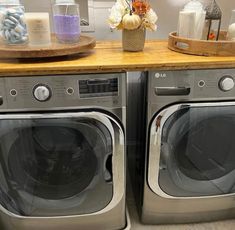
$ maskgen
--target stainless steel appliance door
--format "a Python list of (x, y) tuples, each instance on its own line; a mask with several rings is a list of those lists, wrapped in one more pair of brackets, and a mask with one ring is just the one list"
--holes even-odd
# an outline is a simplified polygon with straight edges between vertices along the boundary
[(195, 103), (179, 104), (168, 107), (156, 114), (150, 126), (149, 134), (150, 140), (149, 145), (148, 172), (147, 176), (149, 185), (153, 191), (161, 196), (170, 198), (177, 197), (186, 197), (221, 196), (233, 193), (235, 192), (235, 143), (234, 139), (235, 135), (235, 102), (221, 102), (219, 103)]
[(114, 161), (117, 148), (124, 145), (124, 135), (121, 127), (117, 121), (111, 117), (105, 114), (97, 112), (79, 112), (77, 113), (37, 114), (5, 115), (0, 115), (0, 197), (1, 209), (5, 212), (9, 212), (15, 215), (29, 217), (63, 216), (85, 214), (97, 212), (105, 208), (112, 200), (114, 196)]

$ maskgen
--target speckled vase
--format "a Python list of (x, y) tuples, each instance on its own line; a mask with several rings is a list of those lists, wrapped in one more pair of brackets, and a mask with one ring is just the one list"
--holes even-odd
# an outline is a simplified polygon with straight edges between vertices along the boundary
[(145, 43), (146, 34), (146, 30), (144, 28), (141, 28), (133, 30), (128, 30), (124, 29), (122, 33), (122, 42), (123, 50), (126, 51), (134, 52), (143, 51)]

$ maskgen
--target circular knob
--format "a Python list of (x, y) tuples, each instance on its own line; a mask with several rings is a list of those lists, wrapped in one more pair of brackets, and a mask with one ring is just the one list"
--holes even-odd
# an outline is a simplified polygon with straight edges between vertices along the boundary
[(35, 98), (39, 101), (44, 102), (50, 99), (51, 95), (51, 92), (49, 87), (43, 85), (39, 85), (37, 86), (36, 86), (33, 93)]
[(234, 79), (230, 76), (226, 76), (222, 78), (219, 83), (219, 87), (221, 90), (226, 92), (229, 91), (233, 89), (235, 85)]

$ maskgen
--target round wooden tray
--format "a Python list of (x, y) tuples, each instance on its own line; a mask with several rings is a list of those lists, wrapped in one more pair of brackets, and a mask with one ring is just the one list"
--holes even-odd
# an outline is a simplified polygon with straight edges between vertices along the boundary
[(200, 40), (181, 38), (183, 37), (178, 37), (176, 32), (173, 32), (169, 34), (168, 44), (168, 48), (174, 51), (182, 53), (195, 55), (206, 56), (235, 56), (235, 42), (233, 41), (226, 41), (227, 32), (225, 31), (221, 31), (220, 36), (218, 41), (214, 41)]
[(86, 52), (92, 49), (96, 46), (96, 42), (94, 38), (87, 36), (83, 35), (82, 34), (78, 43), (70, 44), (68, 44), (58, 43), (54, 35), (52, 35), (52, 42), (50, 46), (46, 47), (40, 47), (25, 45), (0, 45), (0, 58), (37, 58), (50, 57), (63, 56)]

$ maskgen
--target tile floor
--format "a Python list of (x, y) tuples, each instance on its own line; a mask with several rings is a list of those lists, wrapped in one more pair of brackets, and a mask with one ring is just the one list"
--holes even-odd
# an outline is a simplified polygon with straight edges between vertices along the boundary
[(235, 218), (234, 220), (230, 220), (207, 223), (195, 224), (173, 225), (166, 225), (150, 226), (142, 225), (139, 221), (138, 215), (136, 211), (135, 201), (128, 199), (128, 205), (130, 214), (131, 222), (131, 230), (235, 230)]
[[(133, 197), (133, 192), (131, 187), (132, 186), (128, 186), (127, 191), (127, 203), (129, 211), (131, 222), (131, 230), (235, 230), (235, 219), (222, 221), (206, 223), (194, 224), (173, 225), (144, 225), (140, 223), (138, 214), (137, 214), (135, 201)], [(129, 174), (128, 176), (128, 180), (130, 180)], [(132, 184), (128, 183), (128, 185)]]

